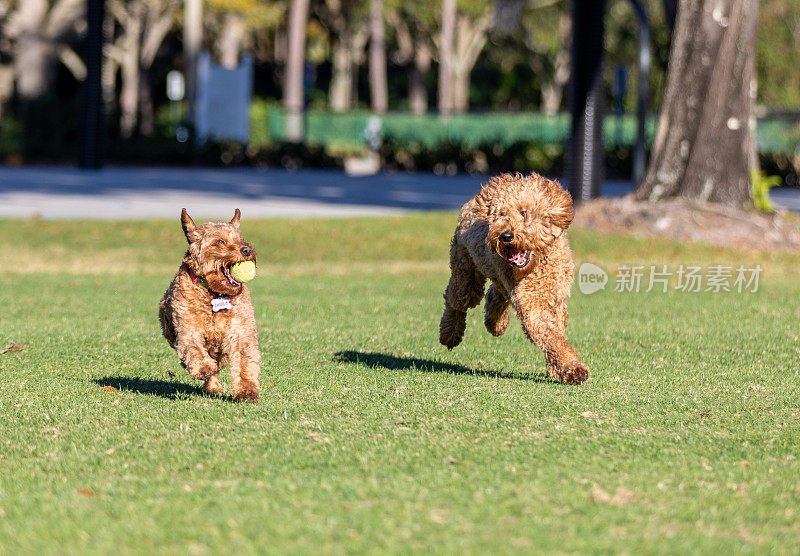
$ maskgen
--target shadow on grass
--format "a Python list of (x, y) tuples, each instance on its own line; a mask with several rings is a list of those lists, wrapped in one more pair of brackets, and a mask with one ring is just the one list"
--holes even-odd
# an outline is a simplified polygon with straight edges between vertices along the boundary
[(494, 370), (475, 369), (460, 365), (426, 359), (407, 357), (399, 357), (382, 353), (362, 352), (349, 350), (337, 352), (334, 356), (334, 360), (339, 362), (357, 364), (363, 364), (371, 368), (382, 368), (392, 370), (416, 370), (426, 372), (438, 372), (452, 374), (461, 374), (494, 378), (529, 380), (534, 382), (558, 384), (547, 377), (525, 373), (519, 373)]
[(154, 395), (169, 399), (176, 399), (193, 396), (207, 397), (208, 395), (199, 387), (180, 382), (174, 381), (154, 380), (138, 378), (118, 377), (109, 377), (93, 379), (93, 382), (103, 387), (108, 386), (123, 391), (128, 391), (140, 394)]

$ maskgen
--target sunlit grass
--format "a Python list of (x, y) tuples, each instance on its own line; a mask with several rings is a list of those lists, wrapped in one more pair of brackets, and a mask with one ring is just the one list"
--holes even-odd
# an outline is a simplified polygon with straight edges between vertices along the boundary
[(471, 312), (465, 342), (450, 353), (437, 344), (437, 328), (447, 276), (447, 255), (454, 213), (376, 219), (243, 221), (244, 233), (259, 252), (259, 275), (251, 284), (263, 356), (261, 404), (236, 405), (226, 397), (204, 397), (160, 335), (155, 308), (186, 246), (178, 222), (0, 222), (5, 242), (0, 285), (0, 347), (11, 341), (26, 345), (22, 352), (0, 354), (0, 552), (336, 552), (351, 551), (430, 552), (793, 552), (798, 544), (800, 397), (798, 390), (800, 288), (792, 278), (799, 256), (740, 252), (572, 230), (570, 237), (576, 261), (592, 261), (612, 273), (619, 264), (763, 265), (763, 281), (757, 293), (615, 293), (612, 287), (587, 297), (573, 288), (568, 335), (593, 372), (584, 387), (567, 387), (545, 380), (542, 355), (526, 341), (516, 322), (501, 339), (486, 334), (479, 310)]

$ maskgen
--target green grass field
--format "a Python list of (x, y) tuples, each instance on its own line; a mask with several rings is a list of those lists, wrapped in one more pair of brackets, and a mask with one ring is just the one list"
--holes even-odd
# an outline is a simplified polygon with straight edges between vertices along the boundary
[[(567, 387), (545, 379), (543, 357), (524, 337), (516, 320), (503, 338), (493, 338), (483, 329), (480, 309), (471, 312), (465, 342), (450, 353), (437, 343), (454, 213), (378, 219), (242, 221), (243, 232), (259, 252), (259, 275), (251, 284), (263, 353), (262, 400), (258, 405), (232, 403), (229, 398), (204, 396), (160, 335), (156, 307), (185, 249), (179, 222), (84, 222), (0, 221), (4, 260), (0, 272), (0, 347), (15, 341), (26, 349), (0, 355), (0, 553), (342, 553), (346, 552), (795, 553), (800, 545), (800, 340), (800, 287), (796, 279), (800, 256), (747, 253), (573, 230), (570, 235), (576, 262), (591, 261), (612, 273), (607, 290), (584, 296), (573, 286), (568, 336), (593, 372), (583, 387)], [(763, 266), (757, 293), (616, 293), (613, 271), (619, 264)]]

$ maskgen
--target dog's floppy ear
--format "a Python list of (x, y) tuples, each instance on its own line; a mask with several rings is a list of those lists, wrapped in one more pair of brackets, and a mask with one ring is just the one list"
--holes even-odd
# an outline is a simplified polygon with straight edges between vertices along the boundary
[(181, 218), (182, 228), (188, 242), (191, 243), (197, 238), (196, 227), (195, 223), (192, 219), (188, 214), (185, 208), (183, 208), (181, 214)]
[(557, 182), (553, 182), (553, 187), (551, 189), (551, 206), (550, 215), (552, 223), (560, 228), (565, 229), (571, 224), (574, 217), (574, 212), (571, 195)]
[(235, 213), (233, 217), (230, 222), (234, 227), (239, 228), (239, 227), (241, 215), (240, 209), (236, 208)]

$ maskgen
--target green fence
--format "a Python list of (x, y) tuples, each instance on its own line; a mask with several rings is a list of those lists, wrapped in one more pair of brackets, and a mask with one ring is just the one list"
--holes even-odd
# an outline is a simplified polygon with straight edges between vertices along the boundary
[[(534, 143), (544, 145), (563, 145), (568, 141), (571, 117), (567, 114), (552, 116), (530, 112), (493, 112), (456, 115), (444, 120), (434, 114), (416, 115), (407, 112), (391, 113), (380, 116), (364, 111), (335, 113), (311, 110), (305, 113), (306, 143), (311, 146), (350, 149), (364, 148), (367, 144), (366, 131), (370, 118), (380, 117), (381, 135), (384, 141), (405, 145), (412, 149), (416, 146), (430, 148), (445, 144), (455, 144), (470, 147), (493, 145), (503, 148), (520, 143)], [(789, 119), (771, 118), (759, 120), (757, 134), (759, 151), (763, 153), (791, 155), (800, 152), (800, 123)], [(285, 110), (273, 105), (268, 110), (258, 109), (258, 121), (253, 122), (253, 142), (259, 145), (266, 141), (285, 141)], [(621, 117), (607, 116), (604, 123), (604, 142), (608, 148), (631, 147), (636, 143), (637, 123), (635, 116), (626, 115)], [(647, 120), (646, 131), (648, 144), (652, 143), (658, 119), (654, 116)], [(263, 118), (266, 111), (266, 134)]]

